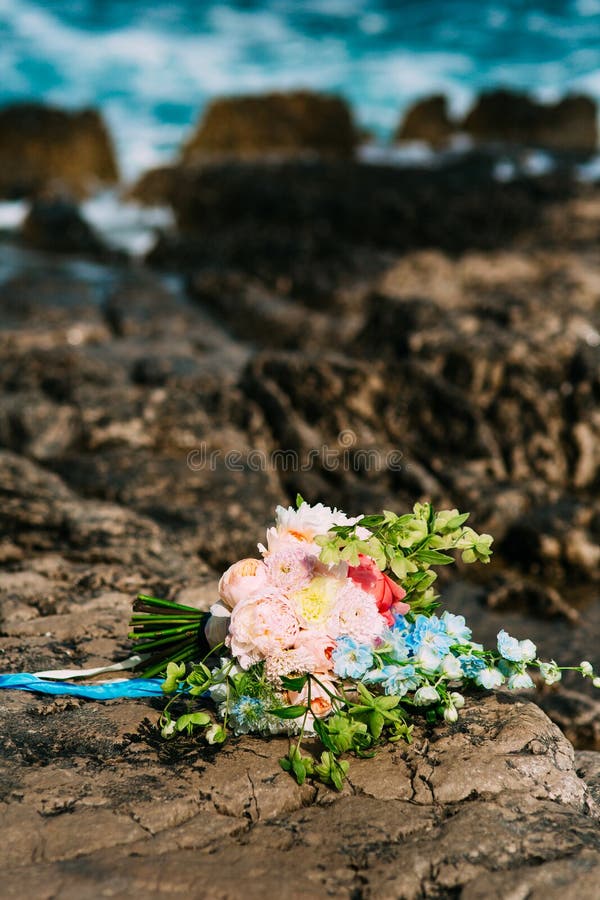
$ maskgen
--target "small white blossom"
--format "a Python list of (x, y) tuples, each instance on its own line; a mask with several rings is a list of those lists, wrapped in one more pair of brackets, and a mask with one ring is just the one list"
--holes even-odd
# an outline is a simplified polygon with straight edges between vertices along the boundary
[(534, 687), (534, 683), (528, 674), (524, 672), (516, 673), (509, 678), (508, 683), (508, 688), (511, 690), (519, 690), (530, 689)]
[(458, 709), (464, 708), (465, 703), (465, 699), (463, 695), (458, 692), (451, 692), (449, 696), (454, 706)]
[(551, 685), (561, 680), (562, 674), (554, 660), (549, 663), (540, 663), (540, 673), (546, 685)]
[(454, 706), (449, 706), (444, 711), (444, 718), (446, 722), (451, 723), (455, 723), (458, 719), (458, 712)]
[(455, 680), (462, 678), (462, 668), (458, 659), (453, 654), (449, 654), (444, 657), (441, 667), (441, 671), (447, 678)]
[(599, 678), (598, 676), (593, 678), (592, 683), (595, 688), (600, 688), (600, 676)]
[(436, 702), (440, 699), (437, 691), (434, 687), (427, 685), (420, 688), (415, 692), (414, 699), (415, 704), (420, 705), (429, 705)]
[(584, 677), (593, 677), (593, 667), (591, 663), (587, 660), (583, 660), (580, 664), (581, 671)]
[(479, 672), (475, 680), (477, 684), (489, 690), (499, 687), (504, 683), (504, 676), (497, 667), (488, 667)]

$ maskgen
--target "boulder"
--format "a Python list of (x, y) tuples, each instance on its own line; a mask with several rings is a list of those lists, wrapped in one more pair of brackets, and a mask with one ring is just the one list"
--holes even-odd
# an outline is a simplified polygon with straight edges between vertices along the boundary
[(34, 201), (21, 228), (21, 238), (25, 244), (38, 249), (56, 253), (96, 255), (104, 255), (107, 251), (102, 241), (90, 224), (83, 218), (76, 205), (69, 200), (58, 198), (39, 198)]
[(185, 164), (216, 157), (227, 157), (253, 159), (267, 156), (292, 157), (311, 155), (342, 158), (352, 157), (357, 140), (357, 135), (348, 105), (341, 98), (305, 91), (217, 99), (209, 105), (196, 131), (184, 147), (182, 156)]
[(538, 146), (558, 151), (589, 153), (595, 152), (598, 140), (597, 115), (597, 105), (591, 98), (579, 95), (569, 96), (554, 104), (544, 104), (531, 99), (528, 95), (508, 90), (497, 90), (481, 95), (462, 123), (461, 128), (475, 140), (482, 142), (498, 142)]
[(44, 190), (58, 188), (77, 197), (85, 196), (101, 186), (115, 183), (119, 177), (115, 153), (111, 138), (101, 115), (95, 110), (68, 111), (35, 103), (19, 103), (0, 109), (0, 197), (10, 199), (33, 196)]
[(141, 175), (137, 181), (126, 191), (125, 198), (148, 207), (168, 205), (171, 203), (173, 193), (179, 174), (179, 167), (166, 165), (149, 170)]
[(423, 141), (435, 147), (441, 147), (447, 144), (452, 134), (456, 129), (448, 114), (447, 99), (444, 95), (435, 95), (418, 101), (408, 109), (394, 136), (395, 141)]

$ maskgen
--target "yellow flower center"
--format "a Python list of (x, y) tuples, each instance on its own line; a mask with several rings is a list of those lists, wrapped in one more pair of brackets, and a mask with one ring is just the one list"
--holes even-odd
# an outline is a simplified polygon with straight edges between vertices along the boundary
[(299, 615), (310, 625), (322, 625), (328, 618), (335, 604), (336, 596), (340, 586), (336, 579), (324, 576), (318, 576), (312, 580), (310, 584), (295, 593), (293, 599)]

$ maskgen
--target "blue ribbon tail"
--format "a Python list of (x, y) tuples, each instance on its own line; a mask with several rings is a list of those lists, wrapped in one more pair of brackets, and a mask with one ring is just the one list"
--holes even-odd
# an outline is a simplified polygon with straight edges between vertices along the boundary
[(165, 696), (161, 686), (164, 679), (131, 679), (86, 685), (72, 682), (45, 680), (33, 674), (26, 673), (0, 675), (0, 689), (13, 689), (53, 695), (69, 695), (82, 698), (97, 700), (108, 700), (126, 698), (155, 697)]

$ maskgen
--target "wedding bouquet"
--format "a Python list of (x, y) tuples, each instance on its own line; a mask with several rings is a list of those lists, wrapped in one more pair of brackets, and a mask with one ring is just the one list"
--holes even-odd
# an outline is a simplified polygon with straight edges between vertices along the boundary
[[(207, 614), (166, 601), (138, 597), (132, 635), (149, 663), (148, 674), (167, 671), (162, 690), (172, 696), (160, 719), (164, 738), (199, 730), (209, 745), (223, 743), (229, 734), (288, 735), (294, 739), (280, 765), (301, 784), (308, 776), (341, 789), (349, 764), (344, 755), (372, 756), (380, 744), (411, 739), (412, 716), (422, 713), (428, 721), (456, 722), (465, 701), (462, 691), (469, 684), (490, 690), (505, 685), (511, 690), (535, 687), (530, 672), (535, 669), (547, 685), (560, 680), (562, 669), (554, 661), (542, 662), (531, 640), (518, 640), (500, 630), (496, 649), (489, 650), (474, 641), (464, 616), (445, 611), (439, 616), (434, 567), (452, 563), (457, 550), (465, 563), (490, 561), (492, 536), (477, 533), (465, 524), (468, 516), (454, 509), (437, 512), (429, 503), (418, 504), (405, 516), (390, 512), (353, 518), (321, 504), (311, 506), (298, 497), (296, 509), (277, 507), (275, 525), (267, 531), (266, 545), (258, 544), (261, 557), (237, 561), (220, 577), (219, 600)], [(587, 661), (574, 668), (600, 685)], [(188, 709), (176, 717), (171, 709), (184, 696)], [(318, 751), (308, 754), (306, 744)]]

